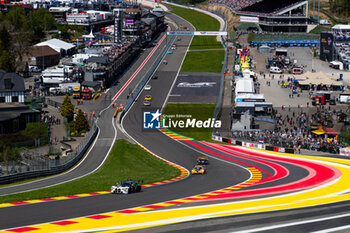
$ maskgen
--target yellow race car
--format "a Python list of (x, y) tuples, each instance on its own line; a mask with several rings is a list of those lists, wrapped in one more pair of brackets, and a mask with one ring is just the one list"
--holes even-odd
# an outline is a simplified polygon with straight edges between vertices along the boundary
[(206, 172), (206, 167), (202, 165), (197, 165), (192, 169), (191, 173), (194, 174), (205, 174)]
[(150, 95), (146, 95), (144, 99), (146, 101), (151, 101), (152, 100), (152, 96)]

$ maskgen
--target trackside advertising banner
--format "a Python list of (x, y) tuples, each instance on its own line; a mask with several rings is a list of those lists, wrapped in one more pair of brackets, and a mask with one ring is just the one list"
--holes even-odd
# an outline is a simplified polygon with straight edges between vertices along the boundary
[(256, 23), (259, 23), (259, 18), (257, 17), (240, 16), (240, 22)]
[(200, 36), (226, 36), (227, 34), (227, 32), (219, 31), (170, 31), (166, 33), (169, 35), (174, 35), (187, 36), (191, 36), (195, 35)]
[(242, 146), (251, 148), (255, 148), (264, 150), (266, 149), (265, 146), (266, 145), (253, 143), (247, 142), (242, 142)]
[(349, 147), (347, 148), (341, 148), (340, 151), (340, 155), (349, 156), (350, 156), (350, 148)]
[(227, 32), (219, 31), (196, 31), (195, 30), (194, 35), (201, 35), (212, 36), (210, 35), (215, 36), (219, 36), (217, 35), (226, 36), (227, 34)]
[(212, 135), (212, 140), (228, 143), (235, 145), (237, 145), (249, 148), (254, 148), (263, 150), (279, 152), (286, 153), (294, 154), (294, 149), (288, 148), (279, 147), (269, 146), (264, 144), (248, 142), (240, 141), (237, 140), (220, 137), (221, 136)]

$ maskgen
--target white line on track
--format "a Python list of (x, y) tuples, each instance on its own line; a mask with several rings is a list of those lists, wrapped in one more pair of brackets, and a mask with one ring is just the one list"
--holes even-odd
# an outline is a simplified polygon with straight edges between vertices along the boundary
[[(301, 225), (306, 224), (319, 222), (324, 221), (331, 220), (339, 218), (348, 217), (350, 216), (350, 214), (345, 214), (341, 215), (329, 217), (321, 218), (316, 219), (308, 220), (284, 224), (282, 224), (266, 227), (261, 227), (257, 229), (253, 229), (240, 231), (235, 231), (235, 233), (251, 233), (255, 232), (272, 230), (281, 228), (286, 227)], [(328, 230), (322, 230), (320, 231), (315, 231), (314, 233), (328, 232), (332, 232)], [(346, 226), (348, 227), (344, 229), (350, 228), (350, 226)], [(335, 229), (334, 227), (333, 229)]]
[[(312, 232), (313, 233), (326, 233), (339, 231), (343, 231), (349, 229), (350, 229), (350, 225), (348, 225), (344, 226), (338, 227), (326, 229)], [(347, 232), (349, 232), (348, 230)]]

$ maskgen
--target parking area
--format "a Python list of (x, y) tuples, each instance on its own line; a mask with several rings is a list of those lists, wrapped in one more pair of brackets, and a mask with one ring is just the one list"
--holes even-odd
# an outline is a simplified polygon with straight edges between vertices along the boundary
[[(266, 68), (267, 60), (273, 56), (275, 52), (273, 49), (271, 53), (259, 53), (256, 48), (251, 48), (252, 55), (255, 63), (255, 70), (258, 75), (258, 80), (260, 84), (260, 92), (265, 95), (266, 102), (271, 102), (274, 107), (280, 107), (283, 105), (286, 107), (305, 107), (309, 105), (311, 108), (311, 101), (309, 98), (309, 94), (307, 91), (299, 92), (299, 95), (291, 95), (292, 93), (290, 88), (283, 88), (279, 85), (282, 81), (287, 82), (288, 78), (292, 78), (292, 74), (284, 72), (282, 75), (278, 74), (270, 74), (269, 70)], [(328, 63), (320, 60), (317, 58), (313, 58), (312, 50), (308, 48), (294, 47), (292, 48), (286, 48), (290, 57), (292, 62), (296, 61), (298, 65), (304, 65), (304, 72), (310, 71), (323, 72), (327, 74), (335, 76), (335, 78), (339, 78), (339, 74), (343, 74), (344, 87), (350, 85), (350, 72), (337, 70), (330, 68)], [(339, 92), (334, 92), (332, 96), (337, 96)]]

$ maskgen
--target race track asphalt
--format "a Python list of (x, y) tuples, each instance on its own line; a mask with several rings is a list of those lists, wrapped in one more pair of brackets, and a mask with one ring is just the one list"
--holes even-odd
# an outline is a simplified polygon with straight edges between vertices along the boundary
[[(130, 136), (155, 154), (189, 169), (193, 168), (197, 156), (205, 154), (211, 156), (207, 174), (200, 176), (190, 176), (184, 180), (168, 184), (146, 188), (143, 192), (127, 195), (118, 195), (108, 194), (54, 201), (0, 208), (0, 228), (3, 229), (56, 221), (114, 211), (172, 200), (200, 194), (232, 186), (247, 180), (251, 176), (246, 168), (250, 166), (260, 167), (273, 174), (273, 170), (262, 163), (237, 158), (232, 154), (211, 150), (217, 154), (238, 160), (238, 162), (212, 155), (208, 152), (202, 152), (195, 147), (197, 141), (191, 144), (174, 140), (159, 131), (146, 131), (142, 129), (142, 115), (144, 95), (152, 94), (152, 105), (150, 109), (160, 109), (170, 91), (187, 48), (186, 46), (178, 46), (177, 50), (172, 54), (165, 55), (169, 65), (160, 65), (157, 71), (158, 79), (151, 79), (149, 83), (152, 87), (152, 91), (143, 91), (128, 113), (124, 117), (122, 124), (125, 130)], [(93, 169), (103, 160), (113, 140), (114, 132), (111, 125), (114, 109), (108, 109), (102, 113), (99, 123), (100, 134), (89, 155), (78, 168), (64, 175), (54, 177), (38, 182), (37, 187), (42, 187), (59, 182), (61, 180), (70, 179)], [(281, 162), (275, 162), (291, 170), (286, 178), (270, 183), (269, 187), (301, 179), (307, 174), (304, 170)], [(176, 16), (168, 15), (179, 24), (191, 27), (188, 23)], [(175, 43), (182, 45), (188, 45), (191, 37), (182, 37), (181, 41)], [(14, 186), (14, 191), (25, 190), (28, 186)], [(128, 91), (127, 88), (118, 101), (126, 97)], [(133, 81), (131, 85), (135, 86), (140, 77)], [(36, 184), (32, 182), (29, 187)], [(140, 64), (135, 61), (135, 65)], [(136, 70), (137, 66), (132, 66)]]
[[(99, 213), (113, 211), (185, 197), (215, 190), (236, 184), (245, 180), (249, 177), (249, 173), (242, 168), (235, 166), (229, 163), (217, 160), (213, 160), (211, 164), (212, 169), (204, 176), (192, 176), (182, 181), (160, 186), (147, 188), (141, 193), (129, 195), (115, 195), (109, 194), (86, 197), (67, 200), (53, 201), (41, 203), (1, 208), (0, 213), (1, 218), (0, 229), (9, 228), (39, 223), (54, 221)], [(157, 132), (146, 133), (141, 131), (141, 114), (140, 107), (142, 107), (144, 93), (142, 93), (138, 100), (126, 116), (123, 123), (127, 132), (138, 141), (156, 154), (181, 165), (188, 169), (192, 168), (199, 153), (194, 151), (170, 138), (159, 131)], [(89, 155), (79, 167), (65, 174), (28, 184), (5, 188), (0, 189), (1, 194), (19, 192), (29, 189), (44, 187), (79, 176), (95, 169), (97, 165), (101, 163), (113, 140), (114, 133), (111, 127), (111, 123), (114, 109), (108, 109), (103, 112), (99, 121), (100, 130), (100, 134)], [(165, 99), (176, 76), (177, 71), (187, 48), (186, 46), (181, 46), (172, 54), (167, 55), (168, 65), (161, 65), (157, 73), (160, 78), (151, 80), (153, 101), (154, 106), (161, 106)], [(181, 40), (175, 43), (185, 45), (190, 43), (190, 37), (185, 37)], [(168, 16), (174, 18), (179, 24), (191, 26), (188, 23), (177, 17), (168, 15)], [(120, 98), (121, 99), (126, 98), (127, 92), (127, 88)]]

